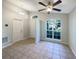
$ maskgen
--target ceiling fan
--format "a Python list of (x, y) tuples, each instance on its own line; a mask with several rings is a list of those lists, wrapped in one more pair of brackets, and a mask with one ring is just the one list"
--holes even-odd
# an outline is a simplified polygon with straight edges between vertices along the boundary
[(54, 3), (49, 1), (47, 5), (41, 2), (38, 2), (39, 4), (45, 7), (45, 8), (38, 10), (39, 12), (42, 11), (47, 10), (48, 14), (53, 10), (60, 12), (61, 10), (62, 9), (55, 8), (53, 7), (61, 3), (63, 2), (60, 0), (58, 0), (58, 1)]

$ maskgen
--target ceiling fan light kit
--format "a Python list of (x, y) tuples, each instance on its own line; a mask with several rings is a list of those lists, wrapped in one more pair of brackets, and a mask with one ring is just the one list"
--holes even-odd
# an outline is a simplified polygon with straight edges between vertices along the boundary
[(51, 12), (53, 10), (49, 8), (48, 7), (46, 11), (49, 12)]
[(52, 7), (54, 7), (50, 5), (48, 6), (47, 7), (47, 11), (52, 11)]
[(54, 8), (54, 6), (56, 6), (61, 3), (63, 2), (60, 0), (58, 0), (58, 1), (54, 3), (49, 1), (47, 5), (43, 4), (45, 3), (39, 2), (38, 1), (39, 4), (45, 7), (45, 8), (38, 10), (39, 12), (42, 11), (46, 10), (48, 13), (48, 14), (53, 10), (60, 12), (61, 10), (62, 9)]

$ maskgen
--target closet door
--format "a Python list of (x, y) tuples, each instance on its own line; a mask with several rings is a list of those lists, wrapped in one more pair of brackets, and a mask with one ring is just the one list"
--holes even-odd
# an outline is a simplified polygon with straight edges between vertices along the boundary
[(23, 40), (23, 21), (18, 19), (14, 20), (13, 21), (13, 42), (17, 42), (18, 41)]

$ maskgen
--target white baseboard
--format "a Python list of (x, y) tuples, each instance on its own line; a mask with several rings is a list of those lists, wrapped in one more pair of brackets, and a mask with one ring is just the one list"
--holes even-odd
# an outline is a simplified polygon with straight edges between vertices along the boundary
[[(10, 46), (16, 42), (8, 42), (2, 45), (2, 49), (7, 47)], [(25, 37), (24, 40), (29, 38), (31, 37)]]
[(69, 46), (73, 54), (76, 56), (76, 52), (72, 49), (73, 48)]
[(68, 45), (68, 43), (64, 42), (60, 42), (63, 44)]
[(14, 43), (6, 43), (8, 44), (4, 44), (2, 47), (2, 49), (12, 45)]

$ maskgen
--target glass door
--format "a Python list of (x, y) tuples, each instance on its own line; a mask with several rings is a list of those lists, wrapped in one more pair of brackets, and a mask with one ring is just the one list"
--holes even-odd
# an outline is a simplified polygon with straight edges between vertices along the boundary
[(47, 38), (53, 39), (51, 38), (56, 39), (60, 40), (61, 38), (61, 21), (59, 20), (52, 20), (54, 21), (48, 20), (46, 24), (47, 30), (46, 31), (47, 35), (46, 33)]

